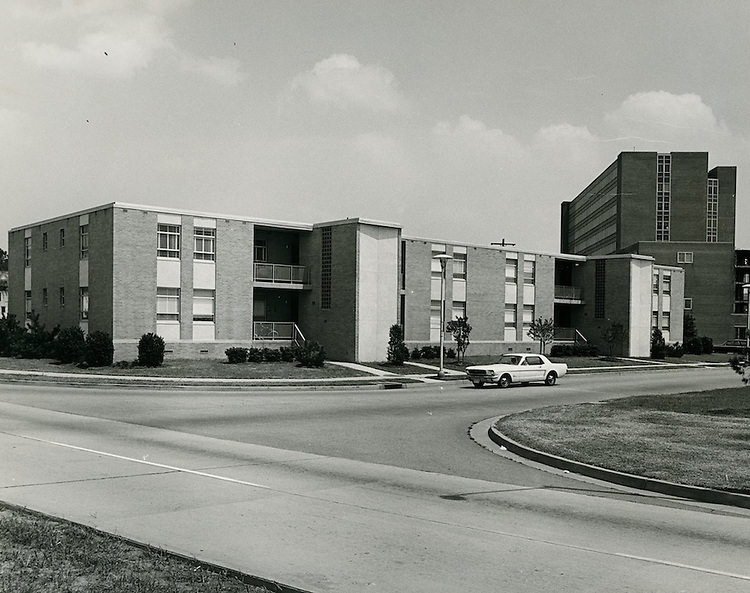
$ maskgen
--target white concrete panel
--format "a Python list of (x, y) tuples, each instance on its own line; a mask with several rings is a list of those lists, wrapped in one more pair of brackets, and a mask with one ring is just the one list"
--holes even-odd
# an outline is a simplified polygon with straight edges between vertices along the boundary
[(505, 286), (505, 301), (504, 299), (505, 304), (517, 304), (517, 284), (513, 283), (506, 283)]
[(89, 328), (89, 321), (87, 320), (80, 320), (79, 324), (80, 329), (85, 333), (83, 334), (88, 334)]
[(79, 217), (79, 225), (84, 225), (89, 224), (89, 216), (88, 214), (84, 214)]
[(27, 290), (31, 290), (31, 269), (30, 267), (26, 267), (25, 269), (24, 267), (24, 290), (29, 291)]
[(662, 297), (662, 311), (665, 312), (670, 312), (671, 310), (671, 295), (669, 294), (664, 294)]
[(157, 321), (157, 334), (162, 337), (166, 341), (179, 341), (180, 337), (180, 323), (172, 321)]
[(441, 295), (440, 294), (440, 286), (441, 282), (439, 278), (431, 278), (431, 300), (439, 300)]
[(181, 215), (159, 213), (157, 216), (158, 223), (165, 224), (177, 225), (181, 225), (182, 221)]
[(180, 288), (180, 260), (174, 259), (157, 259), (157, 286), (161, 287)]
[(646, 357), (650, 356), (650, 343), (652, 308), (652, 292), (653, 270), (652, 261), (635, 259), (630, 263), (630, 305), (628, 329), (629, 333), (629, 350), (628, 355), (633, 356)]
[(535, 286), (533, 285), (524, 284), (523, 293), (523, 305), (535, 305)]
[(195, 217), (193, 221), (193, 227), (210, 228), (216, 228), (216, 219), (208, 218), (203, 218)]
[(193, 282), (194, 288), (215, 290), (216, 284), (216, 270), (214, 262), (207, 261), (193, 260)]
[(452, 300), (466, 302), (466, 280), (453, 280), (452, 295)]
[(86, 258), (85, 260), (79, 260), (79, 287), (89, 287), (89, 262)]
[(193, 341), (215, 341), (215, 324), (211, 322), (193, 322), (193, 333), (192, 337)]

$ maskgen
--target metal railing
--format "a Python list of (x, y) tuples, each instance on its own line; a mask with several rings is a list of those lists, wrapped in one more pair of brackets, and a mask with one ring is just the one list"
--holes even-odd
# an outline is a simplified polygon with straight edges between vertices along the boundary
[(555, 327), (554, 332), (554, 342), (575, 343), (580, 343), (584, 344), (589, 343), (583, 334), (575, 328), (569, 328)]
[(253, 324), (253, 340), (280, 341), (285, 341), (300, 346), (304, 345), (306, 339), (295, 322), (283, 322), (255, 321)]
[(258, 281), (287, 284), (304, 284), (306, 279), (306, 270), (304, 266), (296, 265), (261, 263), (255, 263), (254, 272), (254, 280)]
[(555, 298), (570, 300), (582, 300), (583, 290), (579, 287), (563, 285), (555, 285), (554, 290), (554, 294)]

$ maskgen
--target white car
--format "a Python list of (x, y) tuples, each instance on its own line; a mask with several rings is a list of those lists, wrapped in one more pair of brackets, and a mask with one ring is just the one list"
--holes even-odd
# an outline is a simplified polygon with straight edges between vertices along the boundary
[(470, 366), (466, 368), (467, 379), (477, 388), (481, 388), (487, 383), (494, 383), (503, 388), (507, 387), (514, 383), (525, 383), (541, 381), (550, 386), (554, 385), (559, 377), (564, 376), (567, 372), (567, 365), (563, 363), (552, 363), (545, 355), (526, 353), (510, 353), (501, 356), (498, 362), (494, 364)]

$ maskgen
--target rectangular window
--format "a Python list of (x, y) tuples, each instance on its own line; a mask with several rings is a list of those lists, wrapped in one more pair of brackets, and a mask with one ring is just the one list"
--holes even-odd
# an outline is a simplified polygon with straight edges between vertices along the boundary
[(692, 310), (693, 306), (693, 299), (691, 298), (685, 298), (684, 301), (684, 310)]
[(42, 235), (42, 249), (43, 251), (47, 251), (48, 247), (48, 235), (45, 231)]
[(61, 247), (61, 248), (65, 246), (65, 229), (60, 227), (59, 232), (59, 247)]
[(179, 321), (180, 303), (180, 290), (176, 288), (157, 287), (157, 320)]
[(65, 305), (65, 291), (64, 287), (60, 287), (59, 290), (59, 304), (62, 309)]
[(693, 252), (677, 252), (677, 263), (682, 264), (693, 264)]
[(718, 209), (719, 205), (718, 198), (718, 179), (707, 179), (707, 206), (706, 229), (706, 242), (718, 242)]
[(452, 316), (450, 320), (454, 320), (458, 317), (466, 317), (466, 302), (462, 301), (453, 301), (452, 306)]
[(671, 273), (665, 272), (662, 277), (662, 292), (665, 294), (671, 294)]
[(211, 261), (215, 260), (215, 228), (208, 228), (194, 227), (194, 259), (198, 260)]
[(659, 276), (658, 272), (654, 272), (652, 276), (652, 293), (654, 294), (658, 294), (659, 292)]
[(31, 319), (32, 313), (32, 300), (31, 291), (24, 291), (25, 303), (25, 319)]
[(215, 318), (215, 291), (213, 290), (195, 289), (193, 293), (193, 321), (202, 322), (214, 322)]
[(80, 290), (79, 296), (80, 312), (82, 320), (87, 320), (89, 317), (89, 298), (88, 287), (81, 287)]
[(332, 287), (332, 227), (324, 227), (321, 231), (321, 309), (327, 310), (331, 309), (332, 299), (331, 289)]
[(180, 258), (180, 235), (181, 227), (178, 225), (158, 224), (157, 256), (168, 258)]
[(48, 290), (45, 286), (42, 291), (43, 301), (43, 306), (46, 307), (48, 306)]
[(656, 241), (670, 241), (671, 194), (671, 155), (667, 154), (659, 154), (657, 157), (657, 176), (656, 199)]
[(517, 283), (518, 264), (518, 260), (514, 259), (506, 259), (505, 272), (505, 282), (508, 283), (513, 284)]
[(661, 327), (663, 331), (669, 331), (670, 329), (670, 312), (663, 312), (662, 315), (662, 325)]
[(434, 342), (439, 341), (441, 328), (440, 324), (441, 312), (441, 300), (431, 300), (430, 307), (430, 341)]
[(254, 245), (254, 258), (256, 262), (267, 262), (267, 244), (266, 240), (262, 239), (256, 239)]
[(453, 268), (453, 278), (466, 280), (467, 262), (467, 257), (465, 253), (454, 253)]
[(596, 319), (603, 319), (605, 316), (605, 288), (606, 266), (606, 260), (596, 260), (595, 265), (594, 310), (594, 315)]
[(535, 261), (524, 260), (524, 284), (531, 285), (535, 285)]
[(524, 336), (526, 336), (534, 320), (535, 309), (533, 305), (523, 305), (523, 320), (522, 318), (523, 330)]
[(24, 237), (24, 267), (31, 267), (31, 255), (32, 241), (31, 237)]
[(85, 224), (80, 226), (79, 236), (80, 258), (81, 260), (88, 259), (89, 239), (89, 225)]

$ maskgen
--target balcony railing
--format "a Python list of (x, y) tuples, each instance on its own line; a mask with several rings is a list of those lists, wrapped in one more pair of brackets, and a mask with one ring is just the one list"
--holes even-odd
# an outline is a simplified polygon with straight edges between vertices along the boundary
[(587, 340), (580, 331), (575, 328), (554, 327), (554, 342), (561, 343), (566, 343), (585, 344), (589, 342)]
[(583, 290), (579, 287), (563, 285), (555, 285), (554, 291), (554, 295), (556, 299), (568, 300), (575, 301), (582, 301), (583, 297)]
[(254, 281), (267, 282), (279, 284), (306, 284), (306, 271), (305, 266), (295, 265), (264, 263), (255, 263), (254, 274)]
[(255, 321), (253, 324), (253, 340), (276, 341), (284, 341), (301, 346), (305, 344), (305, 338), (301, 331), (295, 322), (279, 322)]

